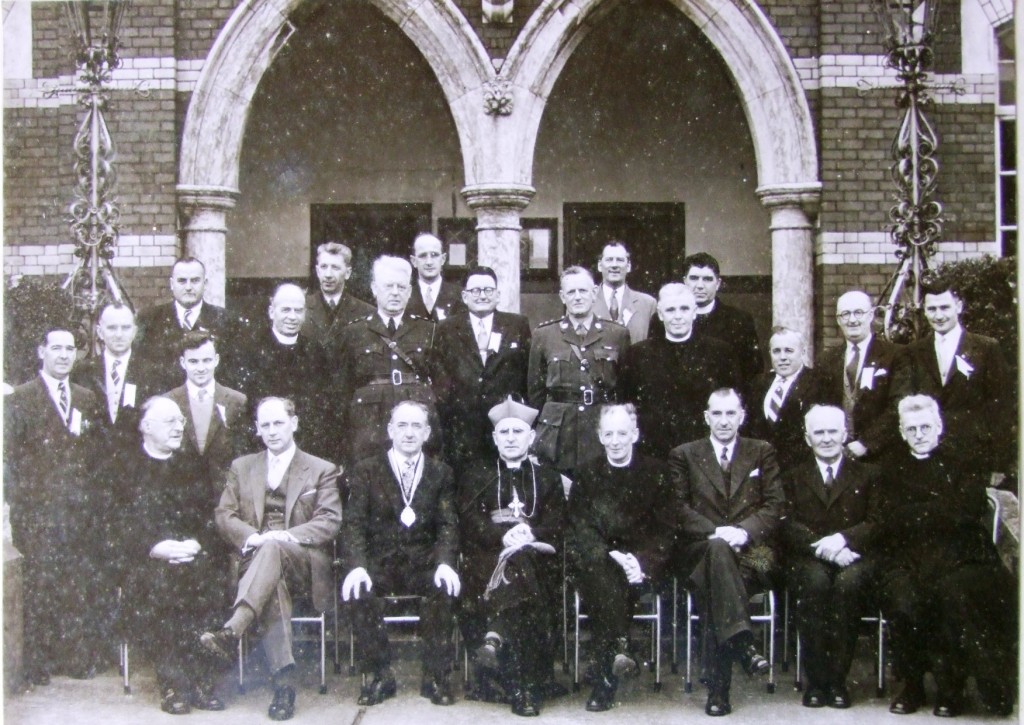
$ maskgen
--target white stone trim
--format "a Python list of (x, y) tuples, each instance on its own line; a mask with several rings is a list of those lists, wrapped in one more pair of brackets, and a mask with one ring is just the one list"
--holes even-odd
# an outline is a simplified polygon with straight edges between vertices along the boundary
[[(39, 245), (35, 244), (3, 246), (3, 275), (19, 274), (30, 275), (68, 274), (77, 267), (78, 260), (73, 256), (76, 245), (69, 243)], [(119, 237), (113, 267), (152, 267), (171, 266), (179, 255), (176, 235), (123, 235)]]
[[(817, 265), (837, 265), (896, 264), (895, 248), (887, 231), (863, 231), (861, 232), (821, 232), (818, 236), (815, 252), (815, 261)], [(972, 242), (950, 241), (940, 241), (935, 255), (930, 261), (933, 265), (970, 258), (975, 258), (986, 254), (996, 256), (1000, 254), (998, 241)]]

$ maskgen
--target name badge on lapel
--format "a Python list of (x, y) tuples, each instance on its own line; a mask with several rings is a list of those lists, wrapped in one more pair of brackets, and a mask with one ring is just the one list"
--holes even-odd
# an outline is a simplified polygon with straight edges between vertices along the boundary
[(862, 370), (860, 381), (860, 388), (863, 389), (872, 390), (874, 387), (875, 368), (866, 366)]
[(216, 408), (221, 419), (223, 424), (226, 426), (227, 425), (226, 414), (226, 407), (222, 404), (216, 404)]
[(957, 370), (967, 378), (969, 379), (974, 371), (974, 369), (966, 359), (961, 355), (955, 355), (955, 363)]
[(82, 431), (82, 425), (83, 421), (81, 412), (77, 408), (73, 408), (71, 412), (70, 420), (68, 428), (70, 433), (75, 436), (81, 435)]
[(122, 407), (135, 407), (136, 403), (136, 391), (137, 393), (136, 385), (132, 383), (125, 383), (123, 391), (123, 398)]

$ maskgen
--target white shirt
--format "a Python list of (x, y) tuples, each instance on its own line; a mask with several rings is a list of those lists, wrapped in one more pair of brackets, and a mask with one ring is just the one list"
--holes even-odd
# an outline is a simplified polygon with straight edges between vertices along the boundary
[[(873, 338), (873, 334), (869, 334), (866, 338), (856, 344), (858, 348), (859, 359), (856, 373), (855, 382), (859, 381), (866, 357), (866, 353)], [(854, 343), (847, 341), (846, 352), (844, 359), (844, 366), (849, 365), (853, 357), (853, 347)]]
[(412, 493), (409, 496), (410, 502), (423, 475), (422, 452), (413, 457), (409, 457), (397, 451), (392, 447), (388, 452), (388, 458), (393, 471), (396, 476), (398, 481), (402, 482), (402, 472), (407, 461), (414, 461), (414, 474), (411, 489)]
[(493, 327), (493, 323), (494, 315), (491, 313), (483, 317), (479, 317), (471, 314), (470, 319), (474, 337), (478, 339), (482, 331), (489, 340)]
[(203, 302), (202, 300), (192, 308), (185, 308), (180, 303), (175, 300), (174, 304), (176, 312), (178, 323), (180, 327), (186, 327), (184, 317), (186, 310), (190, 310), (190, 320), (193, 327), (194, 328), (201, 314)]
[(268, 478), (267, 482), (270, 488), (276, 491), (280, 485), (287, 470), (297, 450), (296, 446), (293, 442), (286, 450), (276, 455), (267, 450), (267, 462)]
[(725, 450), (725, 457), (731, 464), (733, 450), (736, 444), (736, 440), (735, 438), (727, 444), (722, 443), (716, 439), (710, 438), (716, 456), (716, 460), (720, 463), (722, 459), (722, 451)]
[(431, 302), (431, 310), (436, 303), (442, 280), (440, 276), (434, 281), (428, 283), (421, 279), (418, 280), (421, 296), (425, 302), (428, 297), (428, 289)]
[(339, 303), (342, 296), (341, 292), (334, 295), (330, 295), (322, 294), (325, 301), (330, 307), (336, 307)]
[(125, 374), (131, 355), (131, 350), (119, 357), (113, 355), (108, 351), (104, 351), (104, 356), (106, 375), (106, 379), (108, 383), (112, 383), (111, 375), (114, 361), (119, 359), (120, 363), (118, 372), (120, 379), (120, 384), (123, 385), (125, 380)]
[(202, 390), (206, 391), (204, 396), (213, 401), (215, 390), (215, 381), (211, 379), (210, 383), (202, 387), (195, 385), (191, 380), (186, 380), (186, 387), (189, 398), (199, 401), (199, 391)]
[(297, 344), (298, 334), (291, 336), (287, 336), (280, 333), (274, 327), (270, 327), (272, 332), (277, 341), (283, 345), (291, 346)]
[(823, 483), (827, 480), (827, 468), (830, 467), (832, 468), (833, 481), (838, 478), (840, 467), (843, 460), (842, 455), (835, 462), (829, 463), (816, 457), (815, 458)]
[(602, 283), (601, 288), (607, 308), (610, 312), (611, 308), (612, 294), (616, 295), (621, 314), (623, 302), (623, 297), (625, 289), (625, 285), (617, 288)]
[(771, 421), (770, 406), (770, 401), (774, 394), (775, 390), (781, 386), (780, 405), (785, 401), (788, 391), (803, 370), (803, 365), (795, 373), (787, 378), (777, 374), (775, 379), (770, 386), (763, 402), (763, 409), (766, 417)]
[(378, 309), (378, 315), (382, 321), (385, 327), (387, 327), (390, 319), (394, 319), (396, 328), (401, 326), (404, 314), (394, 316), (393, 318), (385, 314)]
[(949, 372), (952, 365), (963, 334), (963, 329), (958, 323), (955, 327), (944, 335), (936, 333), (934, 343), (940, 373), (944, 379)]
[(58, 389), (58, 383), (63, 382), (67, 390), (68, 408), (69, 413), (72, 408), (70, 379), (66, 377), (63, 381), (59, 381), (40, 369), (39, 373), (47, 388), (50, 396), (58, 412), (61, 413), (60, 402), (60, 393)]

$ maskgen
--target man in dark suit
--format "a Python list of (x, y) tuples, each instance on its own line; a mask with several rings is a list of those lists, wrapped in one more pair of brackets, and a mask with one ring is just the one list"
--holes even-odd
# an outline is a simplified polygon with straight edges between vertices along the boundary
[(207, 330), (222, 340), (222, 346), (230, 348), (231, 329), (228, 316), (224, 308), (205, 302), (203, 298), (206, 281), (205, 267), (200, 260), (190, 257), (177, 259), (172, 268), (169, 282), (173, 300), (142, 311), (138, 318), (139, 328), (137, 350), (151, 367), (154, 390), (165, 390), (181, 385), (184, 377), (177, 360), (181, 336), (186, 330)]
[(659, 290), (658, 315), (663, 324), (661, 336), (649, 338), (627, 351), (621, 372), (621, 398), (635, 403), (638, 413), (641, 432), (640, 449), (648, 456), (665, 459), (671, 449), (680, 444), (700, 437), (705, 429), (703, 419), (705, 402), (712, 391), (724, 387), (738, 386), (740, 380), (731, 348), (725, 343), (711, 337), (692, 334), (696, 305), (694, 295), (686, 286), (679, 283), (668, 283)]
[(396, 686), (384, 616), (385, 595), (417, 595), (424, 598), (420, 608), (420, 630), (423, 640), (423, 676), (420, 694), (436, 705), (451, 705), (454, 701), (449, 675), (454, 653), (451, 638), (455, 598), (460, 594), (461, 582), (455, 570), (458, 554), (458, 525), (453, 476), (450, 467), (423, 454), (423, 446), (430, 435), (427, 407), (420, 403), (405, 400), (394, 407), (387, 429), (393, 448), (359, 461), (345, 480), (346, 497), (342, 553), (344, 568), (348, 572), (342, 585), (342, 599), (353, 602), (353, 620), (358, 656), (363, 672), (373, 676), (362, 688), (358, 701), (359, 706), (373, 706), (396, 694)]
[(924, 312), (933, 333), (906, 348), (912, 376), (912, 391), (934, 397), (942, 408), (945, 429), (944, 446), (964, 461), (977, 466), (980, 472), (1004, 471), (1009, 459), (1016, 460), (1016, 454), (1009, 455), (1014, 447), (1005, 431), (1012, 429), (1012, 414), (1016, 393), (1006, 360), (997, 340), (966, 331), (959, 322), (964, 303), (955, 290), (944, 284), (924, 285)]
[(804, 346), (800, 332), (782, 327), (776, 327), (770, 340), (769, 347), (773, 370), (769, 373), (758, 375), (753, 382), (750, 414), (747, 420), (750, 437), (767, 441), (775, 448), (780, 469), (784, 472), (810, 458), (810, 453), (805, 442), (804, 417), (806, 413), (820, 396), (816, 371), (806, 366)]
[(809, 685), (803, 694), (803, 706), (849, 708), (851, 702), (846, 680), (852, 661), (860, 618), (868, 611), (874, 568), (864, 549), (880, 513), (880, 482), (876, 467), (844, 457), (845, 415), (841, 408), (815, 405), (806, 415), (806, 440), (815, 458), (789, 471), (783, 478), (789, 510), (780, 531), (784, 552), (786, 581), (794, 601)]
[(603, 406), (600, 411), (599, 436), (605, 455), (580, 467), (569, 497), (569, 528), (566, 544), (569, 564), (574, 571), (580, 594), (593, 626), (596, 671), (594, 685), (585, 707), (592, 712), (606, 711), (612, 707), (620, 677), (636, 673), (638, 667), (629, 649), (628, 634), (632, 608), (641, 592), (660, 585), (673, 548), (680, 512), (669, 469), (662, 460), (644, 457), (634, 450), (639, 434), (635, 409), (628, 404)]
[(104, 344), (102, 352), (76, 365), (72, 375), (73, 381), (89, 389), (106, 404), (109, 442), (114, 449), (125, 443), (133, 449), (138, 441), (139, 406), (155, 392), (152, 386), (152, 375), (133, 348), (137, 330), (133, 311), (126, 305), (119, 303), (108, 303), (101, 309), (96, 325), (97, 338)]
[(528, 369), (528, 393), (530, 405), (541, 411), (534, 448), (538, 455), (569, 476), (577, 466), (601, 455), (603, 450), (596, 433), (601, 404), (619, 401), (619, 366), (630, 344), (628, 330), (617, 323), (598, 319), (593, 310), (597, 294), (593, 278), (588, 270), (576, 266), (566, 268), (561, 274), (560, 297), (568, 312), (565, 317), (544, 323), (535, 330), (531, 345)]
[(103, 542), (96, 541), (92, 527), (96, 514), (91, 473), (105, 416), (101, 403), (91, 391), (69, 381), (77, 351), (73, 332), (57, 327), (44, 334), (36, 350), (41, 363), (38, 377), (15, 388), (4, 400), (4, 428), (5, 496), (10, 508), (13, 543), (23, 556), (25, 675), (32, 685), (49, 685), (50, 675), (62, 672), (78, 679), (94, 675), (97, 628), (106, 613), (91, 611), (88, 602), (105, 601), (99, 580), (103, 564), (99, 559)]
[(232, 461), (241, 455), (247, 447), (252, 430), (249, 424), (247, 398), (244, 394), (220, 384), (214, 380), (219, 358), (213, 337), (206, 331), (189, 331), (183, 337), (179, 362), (186, 375), (186, 384), (166, 393), (165, 397), (174, 402), (183, 413), (186, 421), (184, 437), (181, 447), (184, 456), (199, 461), (204, 469), (212, 506), (219, 502), (221, 491)]
[(605, 245), (598, 261), (598, 270), (603, 278), (598, 290), (594, 309), (597, 316), (623, 325), (629, 330), (631, 343), (635, 344), (647, 339), (651, 320), (656, 310), (656, 301), (652, 296), (632, 289), (625, 283), (631, 268), (630, 255), (623, 242), (613, 241)]
[(707, 646), (711, 659), (708, 665), (709, 694), (705, 709), (707, 715), (720, 716), (731, 713), (730, 692), (733, 660), (751, 675), (767, 672), (769, 664), (754, 648), (748, 605), (750, 588), (766, 588), (775, 558), (771, 546), (786, 504), (774, 451), (767, 442), (737, 436), (745, 414), (738, 392), (729, 388), (710, 394), (705, 419), (712, 435), (673, 448), (669, 457), (684, 510), (679, 549), (675, 558), (677, 570), (696, 597), (704, 616)]
[(339, 335), (346, 324), (360, 317), (364, 317), (373, 311), (373, 306), (345, 292), (345, 285), (351, 275), (352, 251), (348, 246), (334, 241), (318, 245), (315, 270), (318, 282), (318, 290), (308, 292), (306, 296), (306, 315), (302, 330), (305, 335), (316, 340), (322, 345), (329, 348), (329, 340)]
[(442, 274), (447, 255), (443, 251), (443, 245), (440, 239), (428, 232), (417, 236), (413, 243), (413, 251), (410, 260), (417, 273), (416, 280), (408, 305), (408, 313), (439, 322), (465, 309), (461, 293), (457, 286), (443, 280)]
[[(411, 292), (411, 266), (405, 259), (384, 255), (373, 262), (371, 286), (377, 305), (375, 312), (348, 325), (338, 339), (339, 361), (335, 376), (336, 396), (343, 409), (346, 446), (344, 453), (349, 462), (384, 451), (389, 443), (386, 428), (394, 404), (406, 400), (414, 400), (427, 405), (431, 412), (431, 427), (437, 439), (442, 438), (435, 408), (436, 398), (431, 386), (430, 365), (435, 333), (434, 321), (408, 312), (407, 308)], [(439, 439), (427, 446), (430, 452), (442, 450)]]
[(837, 302), (836, 317), (845, 340), (844, 344), (834, 347), (822, 354), (815, 367), (821, 386), (817, 402), (839, 406), (846, 412), (849, 441), (846, 446), (846, 454), (852, 458), (876, 462), (897, 439), (896, 402), (908, 392), (909, 377), (902, 348), (876, 336), (871, 332), (875, 309), (866, 293), (856, 290), (843, 293)]
[(437, 325), (433, 382), (444, 432), (446, 458), (456, 471), (471, 459), (481, 457), (493, 458), (493, 444), (489, 431), (488, 410), (511, 394), (525, 399), (531, 332), (526, 316), (496, 311), (498, 296), (496, 273), (488, 267), (478, 267), (467, 271), (462, 295), (470, 313), (457, 313)]
[(749, 386), (755, 376), (764, 370), (764, 361), (753, 320), (750, 314), (738, 308), (726, 304), (716, 297), (721, 285), (721, 274), (718, 260), (712, 255), (703, 252), (690, 255), (683, 261), (684, 275), (683, 281), (693, 291), (697, 305), (697, 313), (693, 332), (699, 336), (708, 335), (719, 339), (732, 347), (743, 387), (743, 392), (749, 391)]
[(271, 720), (287, 720), (294, 714), (295, 688), (291, 622), (293, 596), (311, 592), (314, 609), (324, 612), (333, 601), (332, 544), (340, 529), (341, 511), (338, 483), (339, 469), (333, 464), (297, 449), (293, 437), (300, 423), (291, 400), (270, 397), (257, 404), (256, 427), (267, 451), (242, 456), (232, 463), (215, 516), (217, 528), (240, 559), (238, 590), (231, 616), (220, 631), (203, 633), (200, 640), (207, 649), (229, 660), (235, 655), (239, 638), (255, 623), (262, 635), (262, 645), (273, 677), (274, 695), (268, 711)]

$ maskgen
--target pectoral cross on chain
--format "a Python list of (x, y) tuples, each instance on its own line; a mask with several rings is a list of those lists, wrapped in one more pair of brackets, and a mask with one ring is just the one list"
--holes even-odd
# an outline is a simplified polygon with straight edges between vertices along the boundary
[(514, 517), (518, 518), (522, 517), (526, 506), (519, 500), (517, 489), (513, 488), (513, 498), (509, 505), (509, 509)]

